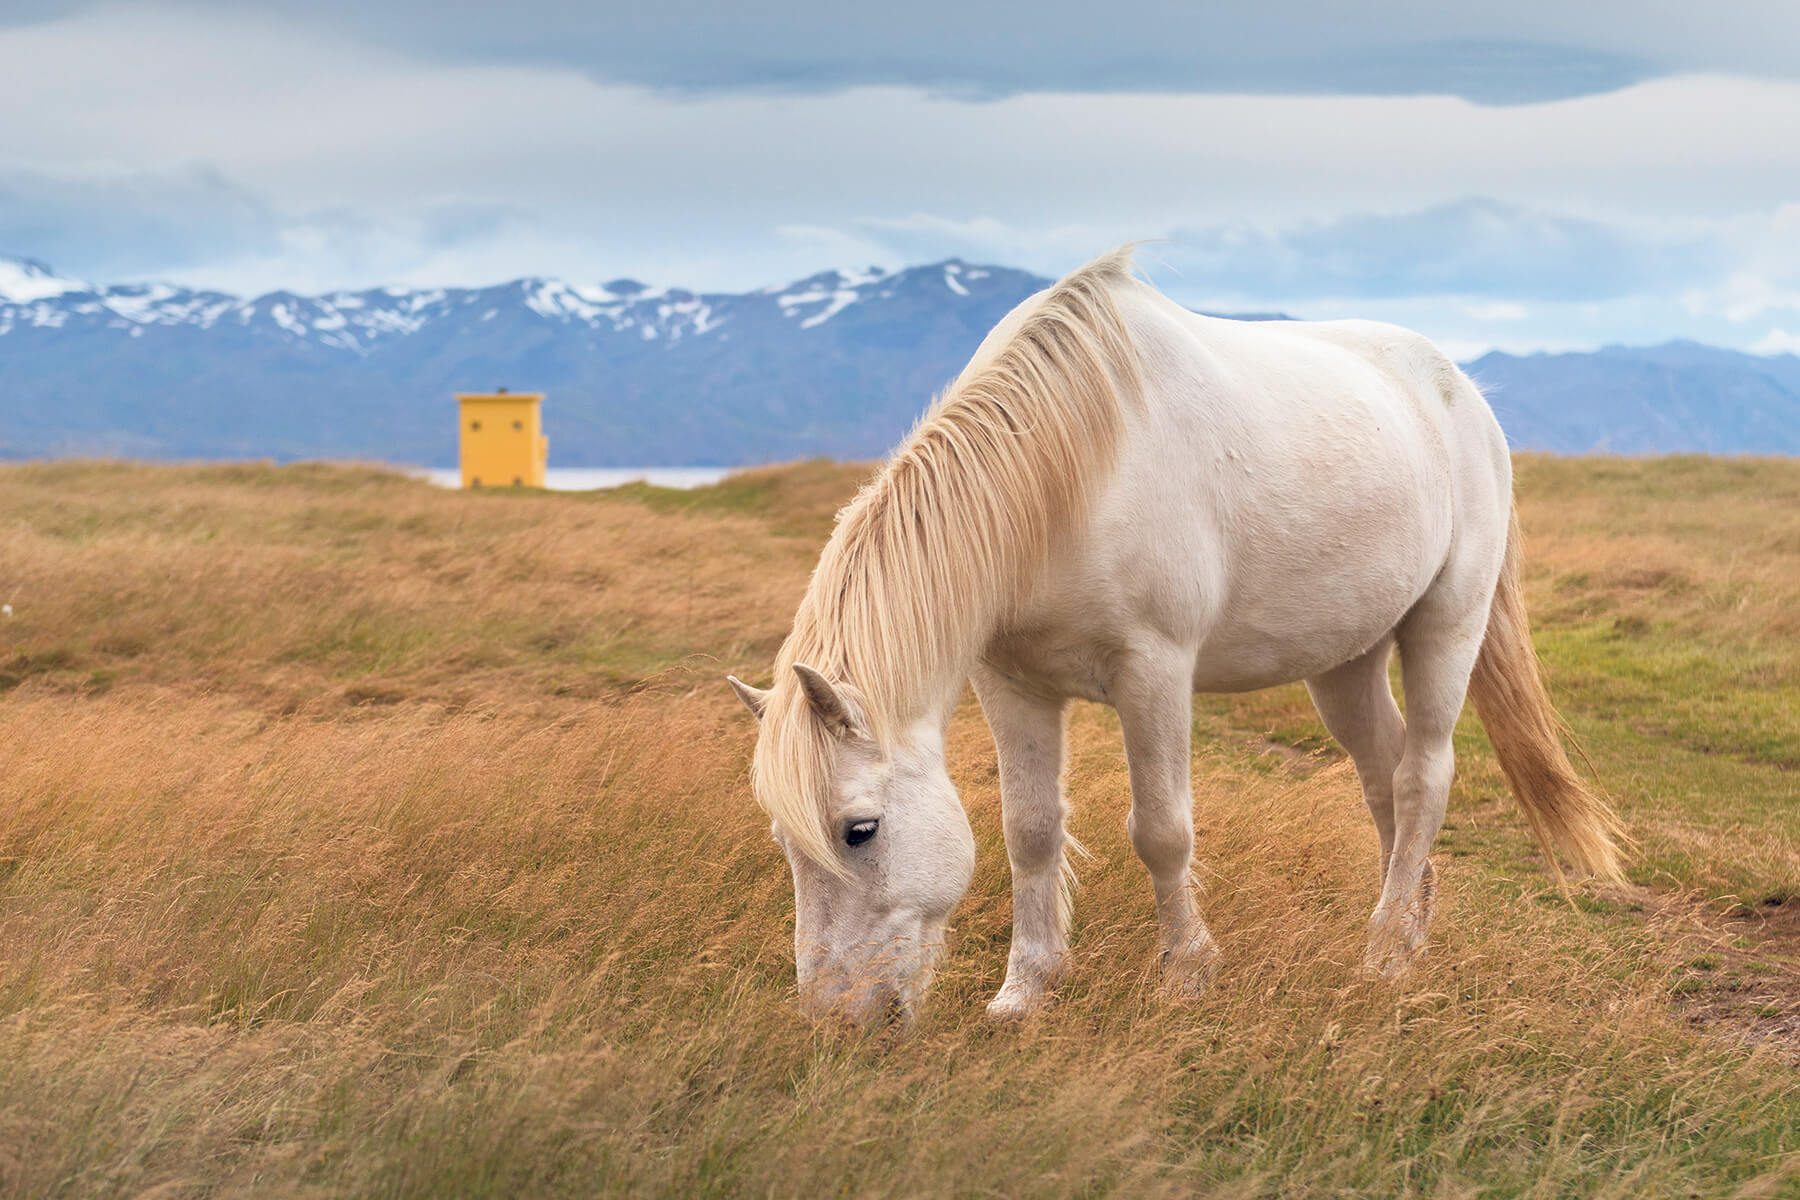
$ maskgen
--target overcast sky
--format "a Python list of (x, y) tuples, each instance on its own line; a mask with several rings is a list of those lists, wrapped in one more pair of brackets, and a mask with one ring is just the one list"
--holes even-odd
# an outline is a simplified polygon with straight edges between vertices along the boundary
[(1126, 238), (1163, 238), (1142, 255), (1156, 281), (1193, 306), (1383, 317), (1420, 328), (1460, 354), (1692, 337), (1748, 349), (1800, 351), (1800, 3), (1582, 2), (1336, 4), (1327, 0), (1179, 4), (1125, 0), (701, 3), (692, 0), (576, 5), (492, 0), (0, 0), (0, 254), (40, 258), (65, 274), (102, 281), (160, 278), (245, 292), (372, 285), (485, 283), (531, 274), (736, 290), (783, 282), (828, 266), (897, 266), (955, 255), (1057, 273)]

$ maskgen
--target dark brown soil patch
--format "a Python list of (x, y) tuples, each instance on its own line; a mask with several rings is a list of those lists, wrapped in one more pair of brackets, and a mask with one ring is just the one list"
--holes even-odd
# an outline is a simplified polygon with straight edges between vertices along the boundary
[(1674, 892), (1635, 887), (1609, 889), (1606, 898), (1667, 934), (1670, 998), (1691, 1023), (1746, 1046), (1767, 1048), (1800, 1067), (1800, 902), (1777, 897), (1722, 909), (1720, 903)]

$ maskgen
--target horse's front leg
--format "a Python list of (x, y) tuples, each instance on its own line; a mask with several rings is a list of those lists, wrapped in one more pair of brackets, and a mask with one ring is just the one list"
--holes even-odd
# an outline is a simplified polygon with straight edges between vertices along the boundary
[(1195, 995), (1211, 981), (1218, 951), (1199, 911), (1197, 889), (1191, 871), (1194, 836), (1190, 771), (1192, 657), (1176, 648), (1159, 648), (1149, 653), (1137, 652), (1121, 665), (1111, 688), (1123, 731), (1132, 790), (1128, 830), (1134, 848), (1151, 873), (1161, 933), (1165, 986), (1176, 995)]
[(1047, 1002), (1066, 957), (1072, 878), (1066, 864), (1065, 805), (1060, 782), (1064, 739), (1064, 702), (1027, 693), (991, 671), (976, 672), (974, 683), (998, 750), (1004, 830), (1013, 883), (1013, 936), (1005, 983), (987, 1008), (991, 1017), (1020, 1017)]

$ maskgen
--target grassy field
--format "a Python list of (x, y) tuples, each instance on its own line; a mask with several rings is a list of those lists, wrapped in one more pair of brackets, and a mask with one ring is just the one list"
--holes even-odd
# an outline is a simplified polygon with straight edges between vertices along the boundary
[(1297, 687), (1197, 703), (1195, 787), (1206, 910), (1225, 954), (1218, 984), (1188, 1007), (1157, 998), (1149, 884), (1123, 836), (1128, 787), (1111, 712), (1077, 707), (1069, 769), (1074, 831), (1090, 848), (1074, 934), (1076, 965), (1060, 1005), (1019, 1029), (988, 1026), (981, 1007), (1003, 976), (1010, 914), (993, 750), (972, 700), (952, 727), (952, 759), (982, 855), (934, 996), (910, 1035), (820, 1033), (795, 1013), (788, 872), (747, 792), (753, 725), (721, 682), (727, 669), (766, 684), (768, 666), (855, 468), (813, 464), (740, 476), (696, 493), (460, 494), (368, 468), (45, 464), (0, 469), (0, 751), (0, 1196), (669, 1194), (673, 1195), (1800, 1196), (1800, 462), (1522, 459), (1518, 470), (1530, 592), (1555, 693), (1639, 841), (1631, 888), (1556, 894), (1473, 719), (1463, 726), (1432, 954), (1401, 984), (1369, 980), (1355, 968), (1376, 887), (1374, 837), (1349, 770)]

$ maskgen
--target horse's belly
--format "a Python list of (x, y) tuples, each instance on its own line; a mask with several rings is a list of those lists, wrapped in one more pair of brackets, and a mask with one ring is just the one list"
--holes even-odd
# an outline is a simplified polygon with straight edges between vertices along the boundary
[(1297, 538), (1285, 555), (1239, 551), (1223, 578), (1221, 602), (1208, 613), (1195, 650), (1194, 685), (1198, 691), (1245, 691), (1313, 677), (1361, 655), (1394, 629), (1430, 585), (1447, 552), (1448, 524), (1423, 509), (1388, 516), (1378, 538), (1322, 517), (1313, 538)]
[(1405, 607), (1387, 606), (1379, 610), (1364, 609), (1353, 618), (1311, 628), (1294, 628), (1282, 633), (1259, 628), (1228, 626), (1215, 630), (1196, 654), (1193, 678), (1195, 692), (1235, 692), (1250, 691), (1311, 678), (1362, 655), (1384, 637), (1405, 613)]
[(1249, 691), (1310, 678), (1361, 655), (1388, 634), (1429, 586), (1435, 549), (1415, 544), (1408, 550), (1321, 557), (1291, 574), (1262, 563), (1239, 562), (1238, 573), (1220, 571), (1217, 557), (1196, 556), (1178, 564), (1145, 547), (1144, 559), (1154, 563), (1159, 586), (1124, 590), (1103, 586), (1102, 580), (1118, 581), (1122, 573), (1114, 566), (1076, 571), (1053, 584), (1034, 611), (988, 646), (983, 657), (992, 670), (1046, 692), (1110, 703), (1115, 673), (1141, 648), (1159, 654), (1178, 646), (1193, 655), (1193, 690), (1205, 692)]
[(1247, 691), (1311, 678), (1362, 654), (1391, 632), (1429, 587), (1448, 553), (1451, 526), (1447, 502), (1431, 503), (1428, 482), (1399, 469), (1350, 480), (1341, 472), (1330, 499), (1302, 487), (1272, 485), (1224, 518), (1206, 512), (1150, 523), (1108, 519), (1088, 546), (1089, 556), (1049, 588), (1021, 649), (1037, 671), (1078, 696), (1104, 690), (1111, 663), (1138, 645), (1191, 652), (1193, 689), (1210, 692)]

